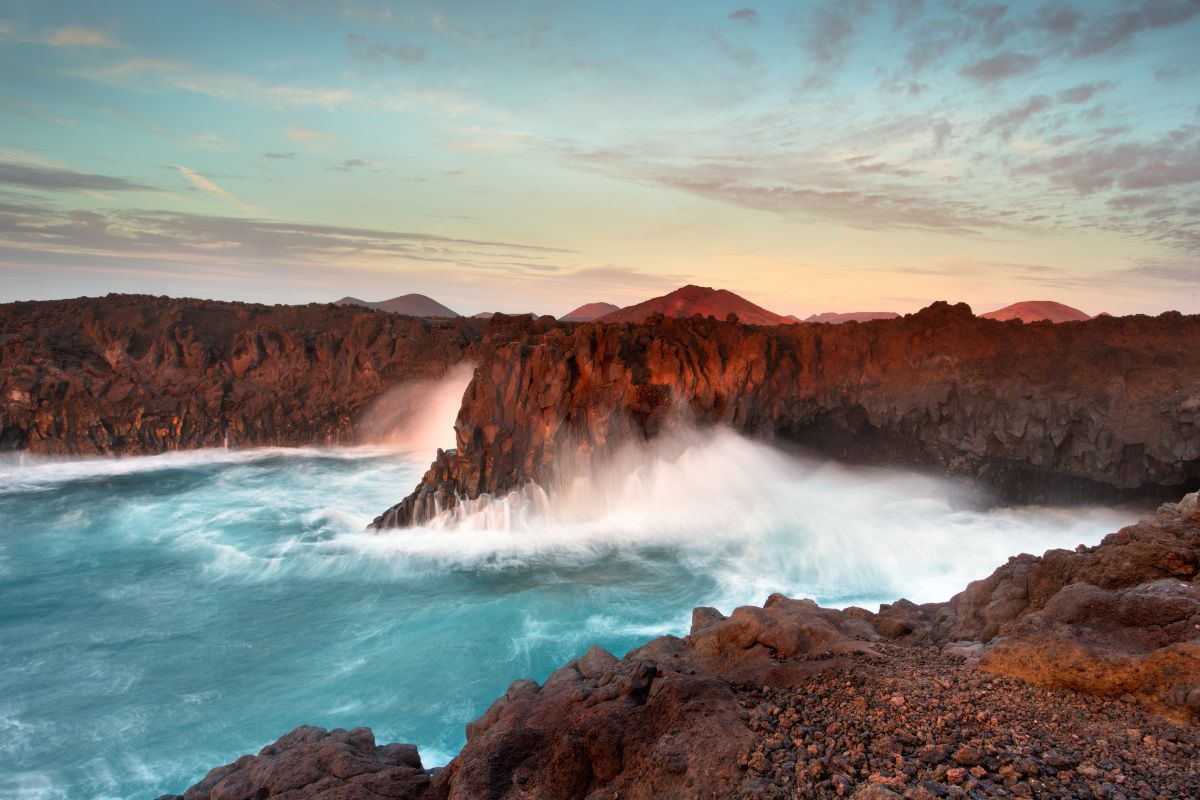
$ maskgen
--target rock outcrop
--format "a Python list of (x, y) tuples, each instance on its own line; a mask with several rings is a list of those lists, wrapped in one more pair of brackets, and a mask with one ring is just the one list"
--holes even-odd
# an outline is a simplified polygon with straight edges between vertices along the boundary
[(537, 336), (520, 331), (480, 362), (457, 420), (457, 449), (441, 453), (417, 491), (376, 520), (379, 527), (413, 524), (466, 498), (508, 493), (530, 480), (549, 487), (557, 466), (604, 455), (618, 440), (649, 438), (679, 419), (700, 425), (726, 425), (749, 436), (799, 444), (846, 460), (900, 463), (979, 479), (1010, 500), (1061, 500), (1146, 494), (1177, 494), (1200, 483), (1200, 318), (1171, 313), (1155, 317), (1106, 318), (1070, 325), (1028, 325), (977, 319), (967, 306), (940, 303), (901, 319), (827, 326), (800, 325), (760, 327), (702, 318), (677, 319), (657, 314), (644, 323), (544, 328)]
[(612, 798), (783, 798), (1098, 797), (1191, 797), (1200, 794), (1200, 621), (1196, 579), (1200, 550), (1200, 513), (1194, 493), (1151, 519), (1106, 537), (1098, 547), (1017, 557), (946, 603), (919, 606), (903, 601), (873, 611), (822, 609), (811, 601), (772, 596), (762, 608), (743, 606), (727, 617), (714, 609), (696, 608), (687, 637), (660, 637), (618, 658), (596, 646), (550, 675), (544, 684), (519, 679), (479, 719), (467, 725), (467, 744), (445, 769), (425, 772), (411, 747), (376, 748), (368, 733), (301, 729), (260, 753), (216, 770), (182, 796), (187, 800), (227, 800), (263, 797), (309, 800), (400, 798), (404, 800), (598, 800)]
[(309, 800), (316, 798), (343, 800), (382, 800), (386, 798), (417, 798), (427, 795), (431, 782), (430, 774), (424, 770), (416, 747), (402, 744), (376, 745), (373, 733), (366, 728), (328, 730), (311, 726), (304, 726), (294, 730), (260, 751), (257, 756), (245, 756), (230, 764), (213, 769), (198, 783), (187, 790), (178, 800)]
[(1040, 557), (1021, 554), (945, 603), (919, 606), (903, 601), (884, 608), (877, 614), (855, 612), (888, 638), (931, 644), (973, 654), (983, 669), (1041, 685), (1134, 700), (1168, 715), (1200, 723), (1200, 521), (1196, 492), (1177, 504), (1165, 504), (1155, 517), (1109, 535), (1097, 547), (1049, 551)]
[(472, 320), (434, 321), (402, 317), (353, 306), (274, 306), (111, 294), (103, 298), (0, 304), (0, 450), (25, 450), (38, 453), (135, 455), (198, 447), (308, 444), (351, 441), (356, 418), (383, 389), (407, 379), (436, 377), (477, 352), (486, 323)]

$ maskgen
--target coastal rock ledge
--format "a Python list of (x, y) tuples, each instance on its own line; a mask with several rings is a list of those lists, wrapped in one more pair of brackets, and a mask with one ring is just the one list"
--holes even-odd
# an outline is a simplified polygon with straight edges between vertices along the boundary
[(688, 636), (657, 638), (619, 659), (596, 647), (554, 672), (544, 684), (519, 679), (477, 720), (467, 725), (467, 745), (445, 768), (426, 770), (412, 745), (377, 746), (369, 730), (297, 729), (257, 754), (215, 769), (180, 797), (184, 800), (435, 800), (611, 798), (973, 798), (982, 797), (1175, 798), (1200, 796), (1200, 503), (1192, 493), (1148, 519), (1108, 536), (1097, 547), (1018, 556), (945, 603), (918, 605), (902, 600), (873, 612), (853, 607), (840, 612), (775, 594), (761, 607), (741, 607), (727, 617), (713, 609), (696, 608)]

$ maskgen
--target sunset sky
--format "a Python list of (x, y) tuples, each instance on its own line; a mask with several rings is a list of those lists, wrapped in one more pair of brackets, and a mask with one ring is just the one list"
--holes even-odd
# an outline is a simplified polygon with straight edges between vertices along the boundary
[(1090, 312), (1200, 312), (1200, 0), (1063, 1), (1018, 3), (847, 0), (743, 5), (702, 2), (208, 2), (5, 2), (0, 10), (0, 301), (136, 292), (289, 303), (422, 292), (465, 314), (489, 309), (560, 314), (586, 301), (635, 302), (690, 282), (730, 289), (780, 313), (867, 310), (913, 311), (936, 299), (964, 300), (981, 312), (1024, 299), (1056, 299)]

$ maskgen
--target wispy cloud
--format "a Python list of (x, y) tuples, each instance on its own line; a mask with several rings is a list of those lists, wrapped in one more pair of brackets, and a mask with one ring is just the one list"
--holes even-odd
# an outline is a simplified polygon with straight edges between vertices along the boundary
[(375, 172), (381, 172), (384, 166), (382, 161), (377, 159), (356, 158), (345, 160), (327, 168), (332, 171), (342, 171), (347, 172), (359, 169), (364, 169)]
[(270, 82), (242, 74), (208, 71), (179, 62), (161, 59), (139, 57), (68, 73), (76, 78), (123, 86), (143, 91), (165, 88), (188, 92), (217, 99), (277, 108), (298, 107), (337, 108), (359, 101), (361, 97), (351, 89), (336, 87), (322, 87)]
[(1027, 54), (1016, 52), (1004, 52), (976, 62), (961, 69), (960, 74), (980, 84), (995, 83), (1030, 72), (1038, 65), (1038, 59)]
[(322, 132), (298, 128), (288, 128), (287, 133), (288, 138), (308, 149), (318, 151), (326, 151), (332, 148), (333, 138), (330, 134)]
[(229, 205), (246, 213), (254, 215), (262, 214), (261, 210), (250, 204), (244, 202), (206, 177), (185, 166), (179, 165), (175, 167), (196, 189), (217, 197)]
[(42, 43), (55, 47), (83, 47), (118, 48), (119, 46), (108, 34), (96, 30), (79, 27), (63, 27), (55, 30), (43, 39)]
[(22, 164), (5, 162), (0, 164), (0, 185), (43, 191), (64, 192), (78, 191), (107, 192), (155, 191), (152, 187), (122, 178), (96, 174), (78, 172), (70, 169), (27, 163)]
[(369, 61), (381, 61), (388, 60), (401, 63), (414, 64), (425, 61), (428, 56), (428, 50), (423, 46), (406, 44), (398, 45), (378, 40), (374, 40), (362, 35), (353, 34), (347, 34), (346, 39), (356, 57)]

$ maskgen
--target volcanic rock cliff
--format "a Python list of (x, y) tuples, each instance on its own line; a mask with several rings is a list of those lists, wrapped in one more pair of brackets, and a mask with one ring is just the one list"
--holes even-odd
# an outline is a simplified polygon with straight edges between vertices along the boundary
[(860, 324), (759, 327), (696, 317), (681, 320), (657, 314), (645, 323), (541, 327), (536, 335), (514, 323), (510, 342), (497, 344), (476, 370), (457, 420), (457, 449), (440, 453), (416, 491), (375, 520), (378, 528), (418, 523), (466, 498), (508, 493), (530, 480), (549, 487), (558, 465), (600, 457), (624, 439), (647, 439), (681, 419), (700, 425), (722, 424), (753, 437), (795, 443), (847, 460), (909, 464), (979, 479), (1013, 500), (1064, 499), (1144, 493), (1172, 493), (1197, 485), (1200, 475), (1200, 318), (1170, 313), (1155, 317), (1107, 318), (1055, 325), (977, 319), (967, 306), (937, 303), (913, 316)]
[(145, 454), (177, 449), (229, 445), (289, 445), (350, 440), (357, 415), (387, 386), (408, 378), (438, 376), (476, 350), (486, 323), (477, 320), (429, 321), (346, 305), (274, 306), (144, 296), (114, 295), (98, 298), (0, 305), (0, 449), (63, 454)]

